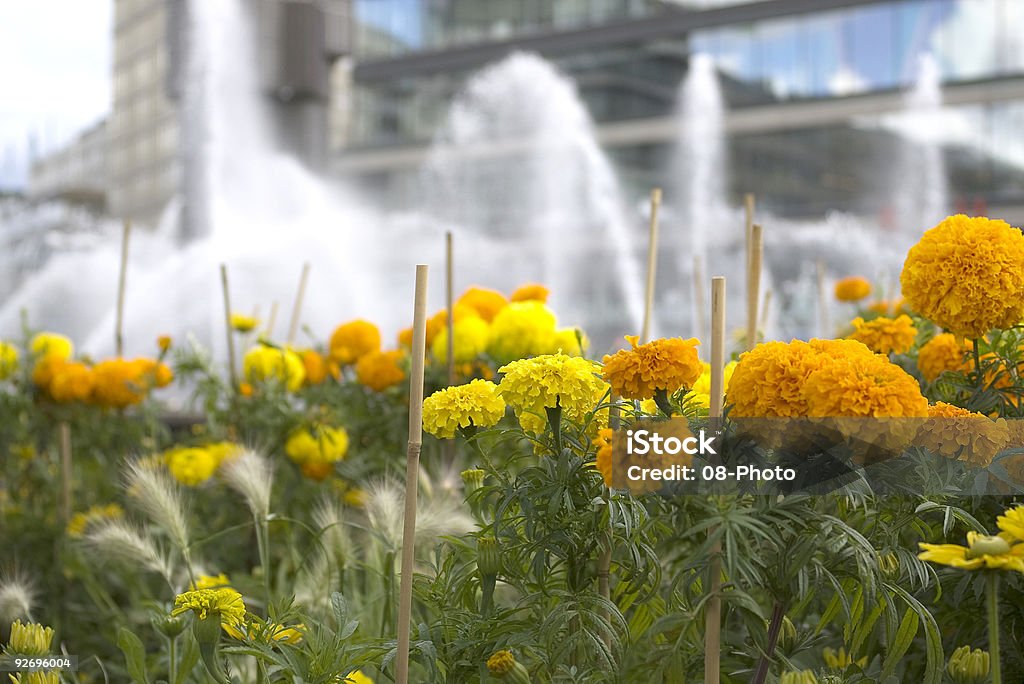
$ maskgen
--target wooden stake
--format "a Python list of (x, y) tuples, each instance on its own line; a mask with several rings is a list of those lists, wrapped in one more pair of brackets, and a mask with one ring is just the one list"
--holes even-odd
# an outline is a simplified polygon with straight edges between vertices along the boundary
[(278, 301), (272, 301), (270, 312), (263, 336), (269, 339), (272, 337), (274, 328), (276, 326), (276, 322), (279, 306)]
[(706, 315), (703, 261), (699, 255), (694, 255), (694, 268), (693, 272), (694, 286), (695, 325), (694, 336), (703, 343), (706, 339), (704, 327), (706, 323)]
[(124, 222), (123, 227), (117, 297), (115, 332), (115, 349), (117, 357), (122, 357), (124, 352), (123, 327), (124, 303), (125, 299), (127, 264), (128, 260), (129, 238), (131, 230), (131, 222), (127, 218)]
[(428, 265), (417, 265), (415, 289), (412, 345), (411, 350), (409, 437), (408, 441), (405, 503), (399, 604), (397, 630), (396, 684), (408, 684), (413, 570), (415, 542), (417, 491), (419, 476), (419, 460), (422, 438), (422, 407), (423, 403), (426, 324), (426, 304)]
[(641, 345), (649, 341), (655, 288), (658, 245), (658, 211), (662, 198), (662, 190), (656, 187), (652, 189), (650, 197), (651, 204), (650, 209), (649, 236), (646, 286), (642, 329), (640, 339)]
[(747, 285), (747, 326), (746, 349), (753, 349), (757, 343), (757, 337), (759, 317), (760, 291), (760, 284), (763, 255), (763, 246), (762, 227), (758, 224), (753, 224), (750, 229), (748, 244), (749, 249), (748, 260)]
[(59, 425), (60, 447), (62, 482), (61, 513), (62, 522), (66, 525), (70, 519), (73, 508), (72, 499), (72, 448), (70, 424), (63, 420)]
[(831, 324), (829, 313), (829, 299), (827, 289), (825, 266), (823, 261), (819, 259), (816, 264), (817, 281), (818, 299), (819, 333), (822, 338), (826, 338), (830, 337)]
[(765, 292), (759, 320), (759, 329), (763, 330), (767, 330), (767, 322), (772, 296), (772, 291), (769, 287)]
[[(710, 371), (711, 375), (709, 416), (712, 428), (717, 428), (723, 413), (724, 391), (725, 327), (726, 282), (725, 277), (717, 276), (712, 279), (712, 318)], [(710, 550), (709, 575), (709, 598), (706, 604), (704, 684), (720, 684), (721, 626), (722, 611), (720, 594), (721, 590), (721, 544), (717, 541)], [(708, 533), (714, 534), (714, 529)]]
[(745, 231), (744, 230), (746, 244), (748, 264), (749, 267), (749, 260), (751, 253), (751, 245), (750, 241), (754, 219), (756, 199), (754, 193), (747, 193), (744, 195)]
[(227, 339), (227, 346), (229, 377), (231, 382), (233, 392), (237, 392), (239, 388), (236, 366), (236, 357), (234, 344), (233, 329), (231, 323), (231, 310), (227, 269), (226, 264), (222, 263), (220, 269), (224, 309), (224, 313)]
[(310, 270), (310, 263), (305, 261), (300, 277), (299, 285), (293, 309), (288, 331), (287, 344), (290, 346), (294, 344), (299, 328), (303, 303)]
[[(448, 385), (452, 387), (455, 383), (454, 336), (454, 288), (453, 265), (453, 234), (449, 230), (446, 234), (446, 296), (447, 318), (446, 322), (447, 330), (447, 371)], [(447, 440), (446, 443), (454, 444), (454, 440)]]

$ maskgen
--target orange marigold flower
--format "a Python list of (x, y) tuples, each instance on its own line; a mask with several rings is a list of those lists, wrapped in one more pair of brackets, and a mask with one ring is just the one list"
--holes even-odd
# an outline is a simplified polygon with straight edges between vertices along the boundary
[(895, 319), (880, 317), (867, 321), (860, 317), (855, 318), (851, 323), (855, 330), (847, 338), (862, 342), (873, 351), (886, 355), (892, 352), (900, 354), (907, 352), (913, 345), (917, 332), (910, 317), (906, 315), (902, 315)]
[(159, 349), (162, 353), (166, 353), (170, 349), (172, 345), (172, 338), (168, 335), (160, 335), (157, 339), (157, 345)]
[(803, 392), (807, 402), (808, 415), (816, 417), (926, 417), (928, 410), (928, 403), (921, 393), (918, 382), (901, 368), (884, 357), (875, 355), (871, 357), (859, 357), (835, 359), (814, 371), (807, 377)]
[(543, 303), (547, 302), (550, 292), (548, 288), (540, 284), (533, 283), (529, 283), (521, 286), (514, 291), (509, 300), (513, 302), (524, 301), (539, 301)]
[(911, 248), (905, 261), (901, 277), (902, 290), (911, 308), (952, 333), (974, 339), (979, 338), (994, 328), (1009, 328), (1024, 319), (1024, 236), (1021, 231), (1000, 220), (956, 215), (946, 219), (925, 233), (917, 244)]
[(147, 366), (139, 360), (129, 360), (121, 358), (115, 358), (102, 361), (94, 366), (93, 371), (94, 381), (93, 399), (98, 405), (110, 408), (124, 408), (141, 402), (145, 397), (148, 385), (144, 376)]
[(923, 377), (929, 382), (933, 381), (946, 371), (965, 371), (969, 369), (971, 364), (967, 360), (969, 349), (965, 341), (950, 333), (942, 333), (933, 337), (919, 348), (917, 365)]
[(508, 305), (508, 300), (499, 292), (481, 287), (471, 287), (464, 292), (455, 305), (465, 305), (477, 311), (479, 316), (489, 323), (493, 320), (497, 313)]
[(57, 367), (49, 385), (49, 393), (52, 398), (59, 403), (86, 402), (90, 399), (94, 385), (94, 380), (92, 369), (80, 362), (69, 362), (65, 361)]
[(612, 487), (612, 459), (613, 453), (612, 442), (613, 430), (610, 428), (603, 428), (598, 431), (598, 435), (592, 441), (593, 445), (597, 447), (595, 462), (595, 467), (601, 474), (607, 487)]
[(328, 361), (325, 357), (316, 351), (311, 349), (300, 351), (300, 355), (305, 371), (305, 380), (308, 385), (314, 385), (321, 384), (328, 376), (330, 371)]
[(974, 466), (987, 467), (997, 453), (1006, 447), (1011, 437), (1006, 419), (991, 419), (981, 414), (942, 402), (927, 407), (929, 420), (924, 421), (918, 432), (916, 443), (943, 457), (964, 461)]
[(871, 294), (872, 288), (870, 283), (866, 278), (859, 276), (853, 276), (840, 279), (835, 286), (835, 296), (839, 301), (850, 302), (858, 301), (865, 298)]
[(684, 340), (680, 338), (663, 338), (638, 346), (638, 336), (626, 336), (632, 348), (628, 350), (620, 350), (613, 355), (604, 357), (604, 377), (618, 395), (630, 399), (648, 399), (653, 397), (658, 389), (673, 392), (682, 387), (690, 388), (700, 376), (702, 368), (696, 349), (698, 342), (695, 338)]
[(332, 333), (329, 345), (331, 358), (342, 364), (352, 364), (370, 352), (379, 351), (381, 344), (381, 337), (378, 327), (371, 322), (361, 319), (357, 319), (341, 325)]
[(356, 366), (357, 380), (362, 384), (376, 391), (381, 392), (402, 382), (406, 378), (406, 373), (401, 364), (406, 355), (402, 350), (383, 351), (377, 351), (369, 353), (360, 358)]

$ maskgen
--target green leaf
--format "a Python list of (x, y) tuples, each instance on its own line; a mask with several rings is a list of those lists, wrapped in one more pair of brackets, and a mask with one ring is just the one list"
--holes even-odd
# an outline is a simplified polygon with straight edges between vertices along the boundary
[(142, 641), (133, 633), (123, 627), (118, 632), (118, 645), (126, 657), (128, 671), (133, 681), (137, 684), (148, 684), (145, 661), (145, 651)]
[(199, 652), (194, 640), (190, 638), (184, 640), (184, 646), (182, 650), (175, 679), (171, 684), (183, 684), (187, 681), (190, 674), (199, 660)]
[(894, 674), (895, 668), (911, 645), (917, 633), (920, 622), (920, 618), (913, 608), (908, 608), (904, 615), (886, 654), (883, 664), (882, 679), (886, 679)]

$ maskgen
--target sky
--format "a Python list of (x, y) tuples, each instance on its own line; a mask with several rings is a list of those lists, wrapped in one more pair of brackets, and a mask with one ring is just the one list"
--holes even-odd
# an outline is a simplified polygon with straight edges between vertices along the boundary
[(39, 151), (56, 148), (108, 114), (111, 102), (112, 0), (0, 0), (0, 190), (22, 187), (26, 179), (31, 138)]

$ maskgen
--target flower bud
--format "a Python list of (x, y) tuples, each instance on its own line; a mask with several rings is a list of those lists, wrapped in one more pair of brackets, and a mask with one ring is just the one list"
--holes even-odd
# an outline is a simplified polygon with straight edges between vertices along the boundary
[(879, 570), (887, 577), (892, 578), (899, 575), (900, 569), (900, 565), (899, 560), (895, 553), (890, 552), (883, 554), (879, 554), (878, 559)]
[(955, 650), (949, 660), (947, 670), (954, 684), (983, 684), (988, 681), (990, 662), (990, 655), (981, 649), (971, 650), (970, 646), (965, 645)]
[(180, 616), (172, 616), (160, 613), (154, 613), (151, 617), (151, 623), (155, 630), (172, 640), (181, 634), (187, 625), (186, 620)]
[(34, 623), (23, 624), (20, 620), (16, 620), (11, 626), (10, 637), (8, 648), (9, 652), (25, 656), (41, 656), (49, 654), (54, 629)]
[(818, 680), (812, 670), (805, 670), (803, 671), (792, 671), (783, 673), (780, 677), (779, 684), (818, 684)]
[(499, 679), (514, 684), (531, 684), (531, 679), (529, 674), (525, 667), (515, 659), (510, 650), (502, 650), (496, 652), (488, 658), (486, 665), (490, 674)]
[(485, 471), (481, 469), (468, 469), (461, 472), (461, 477), (464, 484), (465, 495), (468, 497), (474, 492), (482, 487), (484, 482)]
[(781, 628), (779, 634), (778, 645), (785, 653), (793, 650), (796, 644), (797, 636), (796, 626), (788, 616), (783, 616)]
[(477, 562), (480, 573), (484, 576), (495, 576), (501, 572), (502, 566), (501, 552), (497, 540), (493, 537), (482, 537), (478, 539), (478, 555)]

